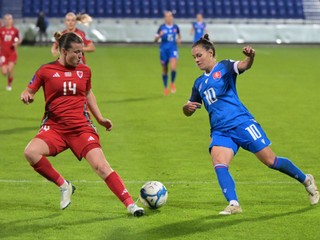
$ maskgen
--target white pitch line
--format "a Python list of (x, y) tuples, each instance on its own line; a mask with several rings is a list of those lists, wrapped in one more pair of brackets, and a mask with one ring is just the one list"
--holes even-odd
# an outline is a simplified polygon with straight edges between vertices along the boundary
[[(298, 182), (296, 181), (253, 181), (255, 182), (247, 181), (236, 181), (236, 184), (247, 185), (276, 185), (283, 184), (287, 185), (298, 184)], [(215, 183), (214, 179), (213, 181), (164, 181), (162, 182), (166, 185), (185, 184), (193, 185), (210, 184), (211, 184)], [(12, 179), (0, 179), (0, 183), (48, 183), (48, 181), (44, 180), (28, 180), (20, 179), (22, 180)], [(103, 183), (104, 185), (104, 181), (100, 180), (70, 180), (70, 182), (75, 183), (99, 183), (97, 184)], [(125, 180), (123, 181), (127, 184), (143, 184), (148, 181), (129, 180)]]

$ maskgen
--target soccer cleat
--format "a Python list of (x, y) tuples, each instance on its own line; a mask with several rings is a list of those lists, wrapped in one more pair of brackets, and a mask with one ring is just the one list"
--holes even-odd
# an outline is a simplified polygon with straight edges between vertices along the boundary
[(165, 96), (169, 95), (169, 91), (168, 88), (164, 88), (164, 94)]
[(71, 202), (71, 196), (74, 192), (76, 189), (70, 182), (66, 181), (68, 185), (66, 188), (60, 187), (61, 195), (60, 208), (63, 210), (69, 206)]
[(220, 214), (218, 215), (230, 215), (240, 213), (242, 213), (242, 210), (240, 206), (232, 205), (233, 204), (229, 205), (222, 211), (218, 213)]
[(12, 91), (12, 87), (10, 86), (6, 86), (6, 91)]
[(144, 214), (144, 210), (142, 207), (138, 207), (136, 204), (137, 203), (132, 203), (134, 204), (130, 204), (127, 208), (128, 212), (132, 214), (133, 216), (138, 217), (143, 216)]
[(305, 188), (308, 193), (308, 195), (311, 205), (316, 205), (319, 201), (320, 195), (317, 187), (313, 176), (311, 174), (307, 174), (307, 179), (305, 183)]
[(170, 87), (171, 89), (171, 93), (176, 93), (176, 88), (174, 83), (171, 83)]

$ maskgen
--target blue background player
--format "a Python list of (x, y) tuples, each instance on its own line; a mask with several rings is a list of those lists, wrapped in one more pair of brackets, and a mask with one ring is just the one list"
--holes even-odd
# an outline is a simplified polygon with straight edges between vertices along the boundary
[(170, 64), (171, 72), (171, 83), (170, 85), (172, 94), (176, 92), (175, 81), (178, 56), (178, 50), (177, 43), (180, 43), (181, 39), (180, 31), (179, 26), (173, 23), (173, 16), (172, 12), (168, 11), (164, 13), (164, 23), (159, 28), (155, 37), (154, 41), (157, 42), (161, 39), (160, 50), (160, 58), (162, 69), (162, 78), (164, 86), (164, 94), (167, 95), (169, 94), (168, 85), (168, 64)]
[(207, 34), (192, 46), (192, 54), (199, 69), (203, 70), (206, 72), (196, 80), (192, 89), (192, 94), (187, 104), (183, 105), (183, 111), (186, 116), (191, 116), (203, 103), (209, 115), (211, 130), (211, 142), (209, 148), (217, 178), (222, 191), (229, 204), (219, 215), (228, 215), (242, 212), (235, 189), (235, 183), (229, 171), (229, 164), (240, 147), (255, 154), (258, 159), (270, 168), (277, 170), (295, 179), (304, 185), (309, 197), (310, 202), (313, 206), (319, 202), (319, 192), (316, 186), (314, 178), (311, 174), (305, 174), (288, 159), (283, 157), (276, 156), (270, 148), (270, 142), (259, 123), (257, 123), (252, 115), (239, 99), (236, 89), (236, 79), (238, 75), (251, 68), (255, 55), (255, 50), (248, 46), (242, 49), (245, 59), (241, 61), (224, 60), (220, 62), (216, 62), (215, 55), (216, 51), (212, 42), (211, 43)]
[(194, 43), (200, 39), (203, 35), (208, 33), (205, 22), (203, 22), (203, 15), (199, 13), (196, 17), (196, 21), (192, 23), (191, 34), (192, 35), (194, 35), (193, 43)]

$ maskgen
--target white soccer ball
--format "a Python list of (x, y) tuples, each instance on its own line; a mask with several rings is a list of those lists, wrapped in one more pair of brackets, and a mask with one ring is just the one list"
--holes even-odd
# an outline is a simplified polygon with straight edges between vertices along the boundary
[(168, 197), (168, 193), (166, 188), (161, 182), (157, 181), (149, 181), (143, 185), (140, 191), (140, 201), (147, 207), (152, 209), (156, 209), (162, 207), (166, 202)]

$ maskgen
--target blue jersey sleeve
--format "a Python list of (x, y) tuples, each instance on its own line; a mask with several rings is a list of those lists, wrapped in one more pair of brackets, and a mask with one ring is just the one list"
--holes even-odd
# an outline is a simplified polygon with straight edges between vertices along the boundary
[(202, 100), (199, 90), (199, 79), (201, 79), (201, 77), (196, 80), (192, 89), (191, 96), (189, 99), (190, 102), (197, 102), (201, 104), (202, 104)]

